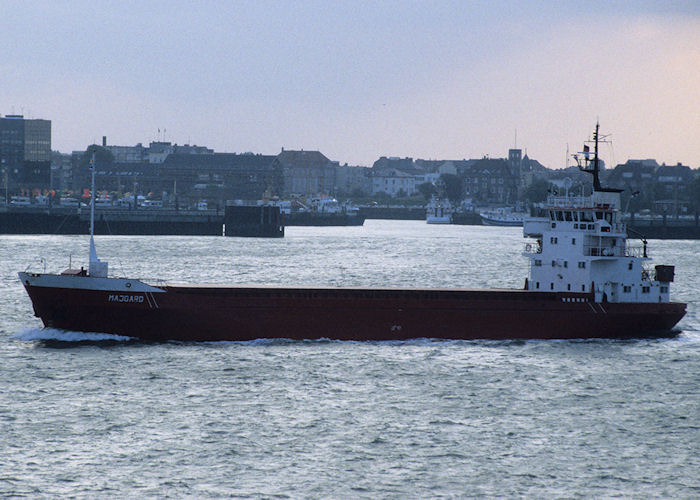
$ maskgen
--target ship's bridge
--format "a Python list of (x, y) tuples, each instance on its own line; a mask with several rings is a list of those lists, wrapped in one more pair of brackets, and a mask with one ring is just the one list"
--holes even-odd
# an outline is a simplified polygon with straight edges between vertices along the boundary
[(532, 218), (524, 220), (523, 231), (525, 237), (540, 238), (547, 232), (573, 231), (579, 233), (598, 234), (602, 236), (626, 238), (626, 226), (623, 222), (618, 211), (608, 205), (599, 205), (595, 206), (590, 203), (586, 204), (576, 205), (570, 203), (565, 206), (560, 204), (549, 204), (543, 211), (543, 217)]

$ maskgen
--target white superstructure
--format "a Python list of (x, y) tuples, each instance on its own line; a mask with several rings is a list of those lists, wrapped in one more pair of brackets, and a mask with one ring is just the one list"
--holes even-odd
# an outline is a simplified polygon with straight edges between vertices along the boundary
[(526, 245), (523, 255), (530, 258), (530, 270), (526, 288), (532, 290), (562, 292), (595, 292), (595, 302), (669, 302), (669, 287), (673, 279), (674, 267), (657, 265), (652, 269), (646, 266), (649, 259), (646, 240), (629, 242), (626, 225), (622, 220), (620, 190), (601, 188), (598, 180), (597, 151), (597, 132), (596, 128), (596, 156), (590, 161), (586, 150), (585, 162), (595, 162), (593, 169), (581, 169), (594, 174), (594, 190), (590, 197), (578, 197), (550, 198), (544, 211), (544, 217), (529, 218), (524, 221), (523, 235), (535, 241)]
[(433, 197), (430, 202), (426, 206), (426, 222), (429, 224), (451, 224), (452, 220), (452, 215), (455, 210), (449, 200)]

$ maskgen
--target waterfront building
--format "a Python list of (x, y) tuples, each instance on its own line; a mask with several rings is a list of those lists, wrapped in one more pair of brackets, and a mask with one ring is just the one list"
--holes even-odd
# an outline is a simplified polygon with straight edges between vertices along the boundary
[(511, 169), (509, 163), (506, 159), (496, 159), (485, 158), (475, 161), (463, 171), (464, 181), (464, 196), (474, 199), (476, 203), (496, 205), (509, 205), (516, 202), (520, 173)]
[(34, 190), (49, 187), (51, 175), (51, 121), (42, 119), (25, 119), (23, 115), (7, 115), (0, 118), (0, 168), (3, 178), (3, 185), (7, 193), (17, 193), (24, 190), (30, 192)]
[(56, 151), (52, 151), (51, 158), (51, 174), (50, 185), (47, 187), (52, 190), (59, 191), (68, 190), (72, 188), (72, 158), (70, 154), (66, 154)]
[(283, 182), (281, 192), (275, 193), (283, 196), (298, 195), (329, 194), (334, 192), (336, 187), (336, 168), (339, 162), (334, 162), (318, 151), (292, 150), (282, 150), (275, 159), (275, 167), (281, 171)]
[(628, 189), (634, 191), (645, 191), (650, 190), (655, 178), (655, 173), (659, 166), (656, 160), (652, 159), (646, 159), (642, 160), (636, 159), (629, 159), (626, 163), (617, 165), (613, 170), (609, 172), (605, 179), (606, 183), (615, 188), (624, 189)]
[(349, 166), (346, 164), (341, 166), (339, 165), (335, 166), (335, 185), (334, 194), (342, 194), (346, 196), (353, 196), (353, 193), (364, 195), (368, 193), (368, 179), (371, 172), (369, 168), (360, 166)]
[(373, 168), (371, 178), (371, 195), (382, 193), (388, 194), (392, 196), (410, 196), (416, 193), (416, 175), (407, 173), (394, 168), (385, 168), (377, 170)]
[(240, 154), (230, 153), (196, 154), (172, 153), (161, 164), (150, 164), (158, 169), (161, 188), (170, 193), (176, 193), (178, 197), (193, 200), (205, 199), (210, 201), (217, 200), (223, 207), (226, 200), (242, 199), (249, 200), (257, 200), (262, 198), (265, 191), (274, 191), (281, 182), (279, 178), (281, 174), (275, 156), (249, 153)]
[(374, 170), (380, 170), (393, 169), (407, 173), (415, 174), (421, 171), (411, 157), (399, 158), (401, 157), (389, 157), (383, 156), (376, 160), (371, 168)]
[(139, 143), (134, 146), (108, 145), (107, 138), (103, 136), (102, 146), (112, 153), (115, 162), (120, 163), (163, 163), (169, 154), (213, 154), (214, 150), (203, 146), (191, 145), (187, 144), (183, 145), (174, 144), (170, 142), (162, 141), (151, 141), (147, 147)]

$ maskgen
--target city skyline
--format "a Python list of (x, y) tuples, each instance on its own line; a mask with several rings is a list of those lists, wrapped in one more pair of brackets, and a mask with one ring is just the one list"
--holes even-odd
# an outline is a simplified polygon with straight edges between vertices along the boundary
[(602, 132), (612, 134), (614, 154), (605, 160), (612, 165), (634, 158), (655, 158), (660, 162), (700, 167), (700, 64), (700, 7), (695, 2), (665, 3), (591, 2), (561, 5), (545, 2), (480, 4), (463, 2), (348, 4), (313, 2), (210, 3), (193, 9), (187, 2), (158, 3), (1, 3), (3, 14), (0, 25), (7, 37), (21, 42), (0, 57), (4, 83), (0, 112), (53, 121), (52, 149), (64, 152), (83, 149), (107, 136), (109, 144), (129, 145), (156, 140), (203, 145), (218, 151), (275, 154), (282, 148), (316, 150), (342, 163), (370, 166), (380, 156), (444, 159), (499, 157), (516, 145), (551, 169), (564, 168), (567, 148), (575, 151), (600, 119)]

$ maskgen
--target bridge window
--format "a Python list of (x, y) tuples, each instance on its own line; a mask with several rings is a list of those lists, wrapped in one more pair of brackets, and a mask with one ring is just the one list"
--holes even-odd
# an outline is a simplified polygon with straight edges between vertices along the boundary
[(568, 221), (572, 221), (572, 213), (570, 211), (566, 211), (568, 212), (565, 212), (565, 220)]
[(558, 211), (557, 210), (556, 215), (558, 221), (562, 221), (564, 220), (563, 213), (562, 211)]

